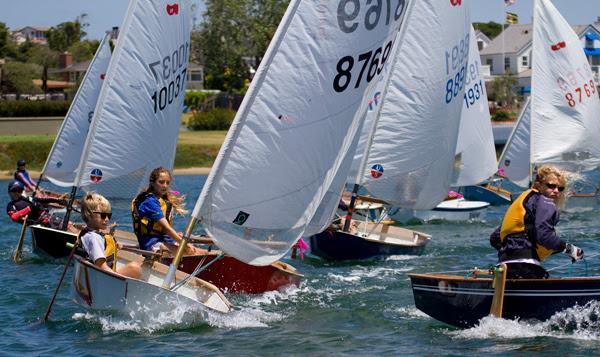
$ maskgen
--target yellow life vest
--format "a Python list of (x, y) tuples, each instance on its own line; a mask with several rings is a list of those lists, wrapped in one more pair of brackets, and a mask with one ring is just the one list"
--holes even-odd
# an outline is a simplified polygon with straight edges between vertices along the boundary
[(550, 255), (554, 253), (554, 251), (546, 248), (538, 243), (532, 233), (534, 229), (534, 217), (529, 218), (533, 221), (527, 222), (527, 211), (525, 207), (525, 201), (534, 194), (539, 194), (539, 191), (535, 189), (530, 189), (521, 194), (509, 207), (502, 222), (500, 234), (500, 238), (503, 243), (508, 236), (523, 233), (532, 244), (539, 260), (542, 261)]
[[(155, 224), (156, 222), (145, 217), (141, 217), (138, 211), (141, 203), (149, 196), (154, 194), (142, 192), (132, 201), (131, 209), (132, 217), (133, 229), (136, 236), (159, 235), (163, 234), (163, 227)], [(164, 216), (171, 225), (172, 219), (172, 204), (171, 202), (160, 197), (157, 197)]]

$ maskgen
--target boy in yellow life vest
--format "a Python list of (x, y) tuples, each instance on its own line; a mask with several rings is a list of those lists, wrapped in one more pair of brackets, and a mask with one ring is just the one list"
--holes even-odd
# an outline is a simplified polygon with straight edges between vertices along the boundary
[(81, 214), (82, 218), (86, 224), (86, 228), (82, 230), (79, 236), (80, 241), (87, 259), (91, 261), (96, 266), (102, 269), (110, 271), (115, 271), (122, 275), (137, 279), (141, 277), (141, 266), (136, 262), (131, 262), (124, 267), (118, 269), (114, 269), (116, 262), (115, 260), (118, 247), (116, 242), (112, 236), (101, 231), (108, 228), (112, 214), (110, 202), (101, 195), (94, 192), (88, 192), (82, 200), (81, 205)]
[(557, 207), (564, 199), (565, 189), (567, 185), (567, 173), (551, 165), (544, 165), (539, 168), (532, 188), (522, 193), (509, 207), (500, 226), (492, 234), (490, 238), (491, 245), (498, 250), (499, 263), (506, 263), (508, 268), (507, 278), (511, 279), (526, 278), (548, 278), (550, 274), (540, 265), (544, 259), (553, 254), (563, 252), (572, 258), (573, 262), (583, 259), (583, 250), (560, 239), (554, 229), (559, 220), (559, 211)]

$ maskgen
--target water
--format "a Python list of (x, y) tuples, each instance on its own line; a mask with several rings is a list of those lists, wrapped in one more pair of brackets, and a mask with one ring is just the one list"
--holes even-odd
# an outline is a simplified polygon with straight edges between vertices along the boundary
[[(531, 356), (598, 354), (600, 337), (600, 304), (572, 308), (558, 314), (546, 322), (514, 321), (486, 318), (477, 327), (462, 330), (444, 324), (428, 317), (415, 308), (407, 274), (411, 272), (449, 271), (488, 266), (495, 261), (495, 253), (488, 243), (489, 234), (499, 223), (505, 209), (493, 207), (488, 213), (487, 222), (463, 224), (436, 223), (410, 227), (434, 235), (423, 257), (394, 256), (382, 261), (347, 264), (331, 264), (310, 256), (303, 261), (284, 259), (306, 274), (301, 286), (259, 295), (228, 295), (229, 300), (238, 307), (230, 316), (212, 316), (208, 322), (189, 319), (189, 313), (176, 309), (169, 316), (127, 316), (87, 310), (71, 302), (69, 295), (71, 273), (69, 269), (48, 323), (38, 323), (53, 293), (64, 262), (41, 258), (32, 253), (29, 235), (25, 243), (23, 264), (13, 265), (12, 256), (20, 228), (4, 216), (0, 230), (0, 269), (4, 286), (0, 298), (0, 351), (5, 354), (52, 355), (59, 353), (73, 355), (143, 354), (156, 356), (189, 353), (200, 355), (398, 355), (506, 356), (527, 354)], [(599, 253), (598, 232), (600, 213), (596, 211), (562, 215), (559, 231), (563, 238), (583, 248), (587, 256), (587, 275), (600, 275)], [(571, 266), (567, 257), (560, 254), (549, 259), (546, 268), (559, 267), (552, 273), (561, 276), (586, 275), (586, 264), (579, 263)], [(198, 176), (180, 176), (175, 179), (175, 189), (188, 193), (188, 206), (192, 206), (198, 194), (197, 184), (205, 179)], [(115, 218), (120, 224), (129, 225), (128, 211), (116, 211)], [(176, 225), (179, 230), (184, 228), (186, 220), (180, 217)], [(1, 204), (6, 205), (8, 198), (2, 194)]]

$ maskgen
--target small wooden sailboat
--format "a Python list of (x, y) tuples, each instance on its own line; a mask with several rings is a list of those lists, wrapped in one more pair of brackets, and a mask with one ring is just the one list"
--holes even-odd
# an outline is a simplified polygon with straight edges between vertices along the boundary
[[(265, 266), (255, 266), (244, 263), (228, 255), (224, 255), (218, 250), (212, 250), (208, 253), (200, 255), (187, 255), (182, 257), (177, 269), (191, 275), (200, 264), (201, 270), (195, 275), (201, 279), (209, 282), (228, 293), (245, 293), (254, 294), (277, 290), (287, 286), (294, 285), (298, 286), (303, 276), (292, 265), (277, 261)], [(137, 243), (137, 239), (133, 233), (117, 230), (114, 236), (120, 242), (128, 245)], [(194, 242), (205, 244), (215, 244), (211, 239), (201, 238), (195, 238)], [(170, 265), (174, 258), (165, 256), (160, 259), (163, 264)]]
[[(332, 2), (322, 2), (316, 5), (312, 2), (294, 0), (290, 3), (236, 116), (195, 207), (183, 238), (187, 243), (198, 221), (221, 250), (241, 261), (255, 266), (268, 266), (285, 255), (298, 239), (317, 229), (322, 229), (320, 217), (328, 216), (323, 222), (327, 226), (338, 202), (364, 117), (369, 96), (379, 78), (388, 78), (385, 69), (394, 57), (404, 22), (414, 2), (401, 2), (395, 14), (390, 13), (389, 21), (379, 21), (375, 27), (351, 26), (339, 19), (346, 16), (345, 9)], [(372, 71), (360, 79), (358, 65), (346, 66), (357, 62), (360, 55), (369, 52)], [(173, 274), (182, 259), (183, 243), (169, 270)], [(367, 9), (361, 9), (357, 14), (362, 20), (368, 17)], [(173, 280), (169, 273), (164, 285), (170, 287)], [(320, 205), (325, 200), (330, 204)]]
[[(369, 196), (383, 201), (387, 206), (391, 204), (410, 209), (416, 208), (429, 209), (434, 207), (445, 197), (450, 185), (453, 158), (456, 146), (465, 79), (456, 73), (465, 73), (468, 61), (469, 35), (469, 5), (454, 6), (445, 2), (420, 1), (415, 3), (398, 51), (390, 69), (390, 79), (380, 84), (373, 93), (372, 112), (363, 129), (365, 138), (353, 161), (358, 162), (352, 197), (343, 228), (319, 233), (310, 238), (312, 252), (328, 259), (353, 259), (393, 254), (420, 253), (430, 240), (428, 235), (417, 232), (402, 230), (383, 225), (377, 228), (363, 227), (353, 234), (351, 222), (359, 190), (365, 190)], [(452, 53), (453, 47), (462, 54), (451, 63), (445, 61), (444, 53)], [(456, 83), (456, 91), (447, 92), (444, 88), (453, 83), (455, 78), (461, 78), (461, 84)], [(364, 249), (365, 253), (344, 249), (350, 246), (356, 249)], [(424, 62), (430, 70), (425, 73), (421, 70)], [(428, 33), (428, 41), (422, 41), (423, 33)], [(411, 82), (406, 78), (420, 78)]]
[[(409, 274), (411, 282), (416, 307), (431, 317), (448, 324), (459, 327), (471, 327), (477, 324), (479, 320), (489, 314), (494, 293), (493, 280), (489, 278), (474, 278), (454, 275), (440, 274)], [(506, 279), (502, 317), (509, 319), (534, 319), (543, 321), (560, 311), (578, 305), (582, 306), (588, 302), (600, 300), (600, 277), (581, 277), (577, 278), (521, 279)]]
[[(533, 76), (532, 101), (525, 106), (531, 106), (531, 136), (513, 133), (512, 140), (522, 142), (521, 150), (531, 151), (531, 158), (523, 165), (523, 155), (504, 156), (504, 173), (514, 181), (529, 182), (529, 174), (522, 171), (511, 172), (520, 166), (529, 169), (529, 162), (558, 162), (584, 167), (594, 162), (600, 152), (600, 143), (590, 141), (589, 131), (599, 133), (600, 124), (591, 114), (597, 114), (600, 102), (596, 93), (591, 96), (591, 87), (597, 90), (578, 37), (549, 0), (534, 0)], [(428, 274), (409, 274), (417, 308), (436, 319), (458, 327), (474, 326), (481, 318), (488, 315), (494, 293), (491, 279), (482, 279), (446, 274), (432, 273)], [(502, 317), (510, 318), (546, 320), (559, 311), (600, 299), (600, 277), (588, 277), (533, 279), (509, 279), (505, 280)], [(578, 89), (583, 95), (574, 103), (569, 100)], [(558, 88), (563, 92), (558, 95), (552, 88)], [(589, 98), (585, 93), (585, 89), (590, 91)], [(561, 98), (561, 102), (556, 102), (555, 98)], [(569, 78), (577, 79), (571, 83)], [(540, 131), (546, 136), (539, 136)]]
[(486, 216), (486, 211), (490, 203), (481, 201), (469, 201), (461, 197), (443, 201), (431, 210), (414, 210), (413, 213), (416, 218), (425, 222), (435, 220), (458, 221), (484, 221)]
[[(174, 304), (188, 307), (200, 315), (202, 319), (207, 319), (210, 312), (219, 313), (227, 313), (233, 311), (233, 306), (216, 286), (197, 278), (190, 278), (188, 282), (174, 291), (161, 287), (168, 267), (156, 261), (146, 260), (140, 255), (125, 251), (119, 250), (117, 254), (117, 269), (133, 261), (141, 264), (142, 270), (142, 277), (138, 280), (99, 268), (84, 258), (75, 255), (75, 267), (71, 292), (74, 301), (80, 305), (96, 309), (107, 309), (120, 311), (124, 313), (134, 313), (140, 311), (151, 310), (153, 314), (172, 311)], [(176, 277), (177, 281), (185, 280), (189, 276), (182, 272), (178, 272)]]

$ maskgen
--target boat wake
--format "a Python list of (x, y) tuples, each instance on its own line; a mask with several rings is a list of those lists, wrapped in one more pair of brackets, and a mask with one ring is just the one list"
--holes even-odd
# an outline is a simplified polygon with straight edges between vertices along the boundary
[(577, 306), (566, 309), (553, 315), (549, 320), (541, 322), (533, 320), (529, 321), (498, 319), (490, 316), (481, 319), (478, 325), (472, 328), (468, 329), (446, 332), (453, 337), (463, 339), (481, 339), (494, 338), (509, 339), (539, 337), (543, 337), (564, 338), (582, 340), (600, 341), (600, 302), (596, 301), (592, 301), (582, 306)]

